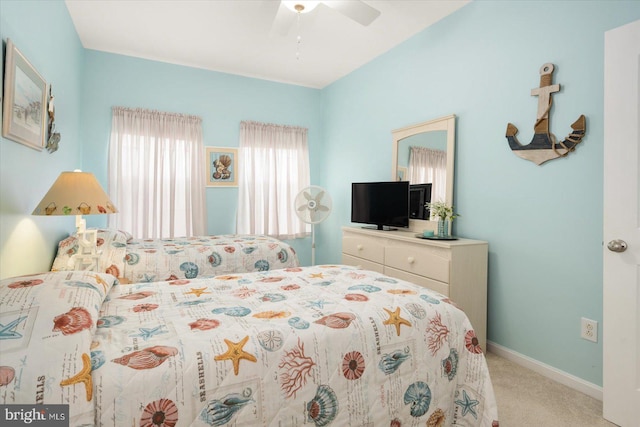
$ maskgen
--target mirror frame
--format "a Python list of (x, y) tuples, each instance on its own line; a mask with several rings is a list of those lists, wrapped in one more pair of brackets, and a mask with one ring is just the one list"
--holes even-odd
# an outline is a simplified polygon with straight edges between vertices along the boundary
[[(455, 151), (455, 121), (456, 117), (454, 114), (446, 116), (398, 129), (392, 131), (393, 142), (392, 155), (392, 181), (397, 179), (398, 146), (401, 140), (417, 134), (433, 131), (443, 130), (447, 131), (447, 163), (446, 203), (452, 206), (453, 202)], [(418, 220), (410, 219), (409, 229), (420, 231), (427, 229), (435, 230), (437, 226), (437, 221), (425, 220)]]

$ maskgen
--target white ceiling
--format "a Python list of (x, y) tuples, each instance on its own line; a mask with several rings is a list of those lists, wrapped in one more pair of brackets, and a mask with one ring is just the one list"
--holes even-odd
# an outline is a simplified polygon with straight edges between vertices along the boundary
[[(470, 0), (436, 0), (392, 1), (368, 0), (364, 2), (382, 12), (369, 26), (364, 26), (322, 3), (309, 13), (302, 14), (297, 25), (295, 18), (288, 34), (281, 35), (271, 29), (281, 1), (274, 0), (64, 0), (84, 48), (234, 74), (322, 89), (466, 4)], [(298, 34), (303, 38), (298, 50), (297, 43)]]

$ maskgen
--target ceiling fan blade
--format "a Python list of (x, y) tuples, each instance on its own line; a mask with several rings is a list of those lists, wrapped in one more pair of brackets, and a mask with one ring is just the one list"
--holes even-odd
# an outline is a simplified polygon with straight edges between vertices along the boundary
[(380, 11), (359, 0), (328, 0), (323, 2), (323, 3), (333, 9), (338, 11), (348, 17), (364, 26), (368, 26), (380, 15)]
[(279, 0), (279, 5), (273, 21), (273, 23), (270, 31), (270, 35), (284, 36), (288, 35), (289, 31), (294, 25), (296, 18), (296, 14), (290, 10)]

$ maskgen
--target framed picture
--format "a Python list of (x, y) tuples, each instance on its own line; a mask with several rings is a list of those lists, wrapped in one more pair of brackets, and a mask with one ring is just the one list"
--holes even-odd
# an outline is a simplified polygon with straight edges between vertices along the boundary
[(234, 148), (214, 147), (206, 147), (207, 175), (207, 186), (238, 186), (238, 150)]
[(46, 128), (47, 90), (46, 82), (36, 70), (15, 46), (11, 40), (7, 38), (5, 65), (2, 136), (37, 150), (42, 150), (45, 142)]

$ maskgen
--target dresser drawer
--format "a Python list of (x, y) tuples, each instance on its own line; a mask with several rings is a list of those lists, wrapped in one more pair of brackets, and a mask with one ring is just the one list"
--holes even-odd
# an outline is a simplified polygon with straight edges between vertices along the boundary
[(450, 275), (450, 260), (431, 253), (427, 250), (421, 250), (422, 248), (411, 246), (387, 246), (385, 249), (385, 265), (390, 267), (408, 272), (417, 275), (426, 277), (440, 282), (449, 283)]
[(451, 299), (466, 313), (474, 328), (481, 347), (485, 348), (487, 318), (487, 280), (488, 246), (487, 242), (462, 238), (452, 241), (417, 239), (414, 230), (399, 230), (391, 232), (354, 227), (343, 227), (343, 263), (371, 270), (433, 290)]
[(384, 260), (384, 246), (379, 239), (366, 236), (361, 236), (345, 235), (343, 238), (343, 253), (368, 260), (377, 263), (382, 264)]
[(423, 287), (430, 289), (443, 295), (449, 298), (449, 284), (430, 279), (423, 276), (420, 276), (403, 271), (388, 267), (385, 267), (383, 273), (392, 277), (410, 282)]
[(383, 273), (383, 266), (380, 264), (346, 254), (342, 253), (342, 263), (346, 265), (354, 266), (362, 269), (374, 271), (379, 273)]

